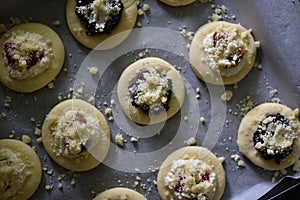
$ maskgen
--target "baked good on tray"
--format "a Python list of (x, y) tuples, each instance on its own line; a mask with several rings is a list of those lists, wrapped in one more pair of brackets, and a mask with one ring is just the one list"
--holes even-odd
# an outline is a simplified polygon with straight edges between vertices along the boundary
[(24, 143), (18, 140), (14, 139), (1, 139), (0, 143), (0, 199), (3, 200), (13, 199), (24, 200), (29, 199), (34, 193), (37, 189), (40, 183), (42, 175), (42, 171), (41, 164), (39, 158), (35, 152), (31, 147)]
[(264, 103), (259, 105), (247, 113), (247, 114), (242, 120), (239, 127), (237, 143), (239, 147), (240, 152), (256, 165), (269, 170), (276, 170), (283, 169), (295, 163), (300, 158), (300, 133), (299, 112), (298, 108), (294, 110), (284, 105), (276, 103)]
[(120, 187), (115, 187), (117, 188), (112, 188), (105, 191), (97, 195), (93, 200), (130, 200), (146, 200), (146, 198), (141, 194), (131, 189)]
[(251, 34), (251, 29), (248, 30), (239, 24), (235, 24), (222, 21), (210, 22), (200, 27), (196, 32), (191, 44), (189, 54), (190, 62), (194, 71), (199, 78), (208, 83), (219, 85), (228, 85), (236, 83), (243, 79), (253, 67), (256, 59), (256, 51), (259, 46), (259, 43), (254, 41), (254, 39)]
[(197, 0), (159, 0), (162, 2), (168, 5), (173, 6), (184, 6), (192, 3), (196, 1)]
[[(135, 0), (68, 0), (66, 6), (66, 16), (69, 29), (72, 34), (78, 42), (89, 48), (94, 49), (101, 50), (110, 49), (118, 45), (127, 38), (135, 24), (137, 16), (137, 6)], [(116, 36), (111, 40), (106, 40), (113, 36)], [(101, 42), (105, 41), (104, 43)], [(101, 45), (98, 44), (102, 43)]]
[(119, 80), (117, 92), (119, 101), (122, 109), (126, 116), (136, 123), (145, 125), (159, 123), (167, 120), (178, 112), (184, 100), (185, 94), (185, 88), (183, 79), (177, 70), (170, 64), (164, 60), (156, 57), (149, 57), (137, 61), (133, 63), (124, 70)]
[(225, 172), (221, 163), (217, 157), (210, 151), (206, 148), (202, 147), (191, 146), (181, 148), (170, 154), (161, 165), (158, 175), (157, 184), (159, 193), (162, 199), (163, 200), (167, 200), (172, 199), (176, 200), (181, 199), (199, 199), (216, 200), (220, 199), (224, 191), (226, 179), (225, 178)]
[(64, 46), (59, 36), (48, 26), (38, 23), (26, 23), (22, 24), (16, 25), (7, 31), (0, 39), (1, 54), (0, 57), (0, 79), (1, 83), (10, 89), (19, 92), (32, 92), (42, 88), (54, 79), (60, 71), (64, 63), (65, 55)]
[(58, 104), (50, 111), (45, 120), (42, 127), (42, 138), (45, 149), (50, 156), (56, 163), (65, 168), (74, 171), (87, 171), (99, 165), (105, 158), (110, 146), (110, 129), (104, 117), (99, 110), (90, 104), (82, 100), (76, 99), (69, 99)]

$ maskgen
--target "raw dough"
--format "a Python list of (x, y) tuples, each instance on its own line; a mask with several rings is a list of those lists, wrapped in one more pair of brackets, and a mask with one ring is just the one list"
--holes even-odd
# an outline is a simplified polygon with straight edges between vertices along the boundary
[[(57, 33), (47, 26), (42, 24), (36, 23), (23, 23), (25, 24), (20, 24), (13, 27), (6, 32), (0, 39), (1, 54), (0, 57), (0, 80), (4, 85), (12, 90), (19, 92), (32, 92), (42, 88), (54, 79), (60, 71), (64, 63), (65, 55), (65, 51), (64, 46), (60, 38)], [(21, 31), (27, 32), (34, 33), (42, 35), (45, 39), (50, 41), (50, 47), (52, 50), (53, 55), (50, 59), (50, 66), (45, 71), (33, 78), (21, 80), (14, 79), (9, 76), (7, 66), (5, 62), (3, 53), (2, 51), (4, 43), (10, 36), (12, 32)]]
[[(91, 49), (101, 50), (105, 50), (113, 48), (118, 45), (127, 38), (135, 24), (137, 16), (137, 6), (135, 0), (122, 0), (124, 7), (122, 13), (121, 18), (117, 26), (113, 30), (110, 34), (101, 34), (90, 36), (89, 37), (86, 33), (85, 23), (80, 20), (75, 14), (76, 0), (68, 0), (66, 6), (66, 16), (69, 29), (76, 40), (85, 46)], [(108, 39), (114, 35), (113, 39)], [(98, 44), (103, 43), (100, 45)], [(117, 35), (119, 36), (114, 36)]]
[(197, 0), (159, 0), (162, 2), (168, 5), (173, 6), (184, 6), (192, 3), (196, 1)]
[[(159, 123), (164, 121), (168, 119), (177, 113), (181, 106), (184, 100), (185, 94), (185, 88), (183, 80), (181, 76), (177, 70), (167, 62), (159, 58), (151, 57), (142, 59), (135, 62), (125, 69), (120, 78), (118, 84), (118, 98), (121, 106), (126, 116), (136, 123), (145, 125)], [(166, 70), (167, 77), (170, 77), (173, 85), (172, 90), (172, 94), (171, 98), (169, 102), (169, 108), (167, 112), (162, 112), (158, 114), (153, 114), (151, 115), (143, 113), (142, 110), (132, 106), (131, 101), (131, 97), (128, 90), (128, 86), (135, 81), (139, 74), (137, 71), (142, 72), (146, 69), (145, 66), (153, 66), (158, 71)]]
[[(42, 136), (43, 144), (47, 152), (54, 161), (61, 166), (67, 169), (74, 171), (86, 171), (96, 167), (104, 160), (109, 149), (110, 141), (110, 130), (108, 125), (102, 113), (93, 106), (86, 102), (82, 100), (76, 99), (71, 99), (60, 103), (53, 108), (47, 116), (43, 124), (42, 131)], [(57, 155), (54, 151), (53, 143), (55, 138), (52, 135), (51, 127), (56, 125), (60, 117), (68, 111), (73, 109), (83, 111), (92, 115), (99, 121), (99, 125), (101, 129), (101, 135), (99, 140), (93, 148), (88, 150), (86, 157), (81, 154), (77, 157), (73, 158), (66, 157), (61, 155)]]
[[(199, 78), (208, 83), (219, 85), (228, 85), (236, 83), (243, 79), (253, 67), (256, 57), (256, 50), (258, 47), (258, 43), (255, 42), (249, 30), (246, 29), (239, 24), (235, 24), (222, 21), (217, 21), (219, 22), (214, 22), (208, 23), (200, 27), (196, 32), (190, 47), (189, 58), (190, 56), (190, 62), (194, 71)], [(241, 69), (237, 74), (227, 77), (223, 76), (219, 73), (212, 70), (202, 59), (207, 57), (206, 52), (204, 52), (204, 48), (203, 41), (206, 36), (211, 33), (220, 29), (228, 28), (231, 27), (237, 29), (238, 37), (241, 37), (242, 34), (246, 36), (243, 40), (246, 44), (246, 50), (244, 55), (241, 60), (234, 68), (240, 67)]]
[[(225, 172), (221, 163), (217, 157), (210, 151), (206, 148), (202, 147), (184, 147), (177, 150), (168, 156), (162, 164), (158, 173), (158, 177), (157, 182), (158, 190), (162, 200), (168, 200), (172, 198), (176, 199), (177, 198), (172, 195), (173, 192), (164, 185), (164, 182), (165, 178), (170, 171), (173, 161), (178, 160), (176, 159), (186, 158), (187, 155), (189, 159), (190, 158), (194, 157), (192, 158), (198, 159), (210, 166), (216, 175), (216, 181), (217, 185), (215, 194), (212, 200), (219, 200), (224, 192), (226, 180), (225, 177)], [(171, 196), (166, 196), (167, 193), (171, 194), (169, 195)]]
[[(276, 103), (264, 103), (249, 111), (247, 114), (242, 120), (239, 127), (237, 143), (239, 147), (240, 152), (244, 155), (256, 165), (269, 170), (276, 170), (283, 169), (293, 164), (298, 160), (300, 156), (299, 151), (300, 153), (300, 125), (299, 120), (294, 115), (293, 110), (286, 106)], [(295, 139), (292, 152), (278, 164), (274, 159), (270, 160), (265, 160), (261, 153), (255, 149), (253, 141), (253, 135), (257, 129), (258, 124), (267, 116), (276, 114), (279, 113), (287, 119), (295, 121), (298, 125), (298, 137)]]
[(34, 193), (37, 189), (41, 181), (42, 173), (41, 164), (39, 158), (35, 152), (31, 147), (24, 143), (18, 140), (14, 139), (4, 139), (0, 140), (0, 149), (8, 149), (14, 153), (17, 154), (17, 158), (21, 159), (24, 163), (26, 166), (23, 173), (29, 174), (26, 177), (25, 182), (24, 182), (21, 190), (17, 192), (17, 193), (13, 198), (13, 199), (24, 200), (29, 199)]
[(122, 199), (127, 200), (147, 200), (143, 195), (131, 189), (126, 188), (116, 187), (117, 188), (112, 188), (105, 191), (97, 195), (94, 199), (95, 200), (118, 200)]

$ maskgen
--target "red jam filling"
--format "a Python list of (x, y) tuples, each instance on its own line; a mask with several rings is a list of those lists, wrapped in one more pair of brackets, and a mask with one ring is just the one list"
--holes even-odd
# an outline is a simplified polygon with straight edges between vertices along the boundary
[[(14, 57), (16, 46), (14, 43), (10, 42), (6, 42), (4, 45), (3, 49), (4, 51), (4, 55), (6, 58), (8, 67), (13, 67), (16, 62), (16, 60)], [(34, 66), (44, 57), (45, 57), (45, 52), (44, 50), (40, 52), (35, 50), (31, 51), (30, 51), (26, 57), (26, 69), (29, 70), (30, 70), (30, 68)]]
[(7, 63), (9, 67), (13, 66), (15, 63), (15, 59), (13, 58), (14, 52), (16, 48), (16, 45), (14, 43), (10, 42), (6, 42), (4, 45), (3, 49), (4, 51), (4, 56), (6, 57)]
[(78, 112), (77, 112), (75, 116), (75, 120), (81, 123), (82, 125), (83, 123), (86, 124), (87, 122), (87, 121), (85, 117), (81, 114)]
[[(237, 52), (236, 52), (232, 55), (227, 57), (226, 59), (229, 61), (230, 61), (231, 65), (227, 65), (226, 68), (230, 68), (234, 67), (239, 64), (239, 63), (242, 59), (245, 53), (245, 50), (242, 48), (238, 48)], [(213, 44), (215, 48), (217, 46), (217, 41), (223, 40), (227, 45), (228, 43), (227, 35), (223, 36), (219, 34), (215, 31), (213, 35)]]

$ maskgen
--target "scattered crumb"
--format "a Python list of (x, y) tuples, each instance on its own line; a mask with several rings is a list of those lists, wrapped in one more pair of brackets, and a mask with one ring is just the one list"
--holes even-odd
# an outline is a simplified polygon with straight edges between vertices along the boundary
[(205, 119), (202, 115), (200, 118), (200, 122), (203, 124), (207, 121)]
[(31, 143), (31, 139), (30, 136), (26, 135), (22, 135), (22, 142), (26, 144), (27, 144)]
[(232, 154), (234, 155), (231, 155), (231, 158), (236, 162), (238, 167), (245, 167), (246, 166), (244, 161), (240, 159), (240, 156), (236, 154)]
[(37, 136), (41, 136), (41, 132), (42, 134), (41, 129), (37, 128), (35, 128), (35, 129), (34, 135), (35, 134)]
[(232, 91), (230, 90), (225, 90), (225, 91), (221, 96), (221, 100), (224, 101), (230, 101), (233, 95)]
[(54, 84), (55, 83), (52, 82), (48, 83), (47, 87), (48, 85), (48, 89), (53, 89), (54, 88)]
[(92, 75), (96, 75), (98, 72), (98, 68), (96, 67), (92, 67), (88, 69), (90, 74)]
[(143, 6), (143, 10), (146, 12), (150, 10), (150, 8), (148, 4), (144, 4)]
[(61, 22), (60, 20), (56, 20), (52, 22), (52, 25), (58, 26), (62, 23)]
[(196, 145), (196, 143), (197, 143), (195, 138), (194, 137), (190, 137), (186, 142), (187, 145), (191, 146), (192, 145)]
[(123, 134), (117, 134), (115, 137), (116, 144), (119, 146), (123, 147), (124, 145), (124, 139), (122, 135)]
[(142, 9), (138, 9), (138, 13), (136, 13), (140, 16), (144, 14), (143, 10)]
[(241, 100), (236, 106), (240, 112), (241, 115), (244, 116), (253, 108), (255, 103), (254, 102), (250, 96), (247, 96), (247, 97)]
[(186, 116), (184, 116), (184, 120), (187, 121), (188, 119), (188, 117)]
[(218, 157), (218, 160), (222, 163), (226, 162), (225, 161), (225, 158), (223, 157)]
[(53, 186), (52, 185), (48, 185), (48, 183), (45, 187), (45, 188), (47, 191), (51, 190)]
[(74, 179), (73, 177), (70, 183), (73, 187), (76, 183), (75, 177)]
[(38, 137), (36, 140), (38, 144), (42, 143), (42, 137)]
[(131, 137), (130, 140), (132, 142), (138, 142), (138, 138), (134, 137)]

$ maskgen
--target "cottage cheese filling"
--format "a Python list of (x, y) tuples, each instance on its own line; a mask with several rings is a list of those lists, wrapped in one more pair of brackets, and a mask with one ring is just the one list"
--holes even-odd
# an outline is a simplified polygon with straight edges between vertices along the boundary
[(196, 159), (179, 159), (174, 161), (170, 171), (167, 175), (164, 182), (166, 187), (168, 187), (173, 193), (176, 198), (174, 199), (187, 199), (204, 200), (208, 200), (212, 199), (215, 193), (216, 189), (216, 175), (210, 166), (200, 160)]
[(97, 119), (91, 115), (83, 111), (77, 110), (69, 110), (62, 116), (58, 120), (55, 125), (52, 129), (52, 134), (54, 138), (54, 150), (57, 155), (63, 156), (69, 158), (75, 158), (81, 155), (85, 156), (88, 155), (88, 152), (84, 150), (91, 148), (96, 144), (97, 144), (100, 138), (101, 130), (99, 123)]
[(86, 2), (82, 0), (77, 0), (77, 4), (75, 12), (78, 17), (85, 22), (86, 22), (86, 28), (88, 29), (87, 34), (89, 35), (101, 33), (107, 33), (111, 32), (118, 23), (120, 21), (121, 13), (124, 7), (121, 1), (122, 0), (95, 0), (91, 2), (93, 3), (86, 4)]
[(155, 68), (149, 67), (148, 66), (147, 70), (142, 73), (133, 84), (131, 84), (128, 88), (132, 98), (132, 105), (141, 108), (146, 114), (150, 110), (156, 112), (160, 112), (163, 106), (167, 111), (168, 107), (168, 102), (170, 98), (171, 94), (171, 90), (172, 84), (171, 79), (167, 77), (162, 73), (157, 72)]
[(204, 61), (214, 72), (220, 72), (222, 76), (228, 77), (237, 74), (241, 70), (243, 66), (238, 65), (242, 60), (244, 55), (247, 51), (247, 41), (248, 37), (246, 33), (239, 34), (236, 28), (229, 27), (223, 27), (215, 31), (210, 33), (204, 38), (203, 43), (204, 52), (206, 53), (206, 58), (205, 56)]
[(12, 33), (9, 39), (4, 42), (3, 49), (4, 59), (8, 69), (10, 77), (16, 79), (20, 80), (34, 78), (40, 74), (49, 67), (50, 60), (49, 55), (52, 50), (48, 45), (49, 42), (46, 41), (43, 36), (39, 34), (20, 31), (12, 32)]
[(11, 198), (17, 194), (17, 193), (22, 187), (24, 183), (26, 178), (26, 173), (25, 175), (24, 170), (26, 166), (21, 159), (19, 159), (15, 153), (13, 153), (10, 149), (2, 148), (4, 149), (0, 149), (0, 188), (1, 200), (6, 200)]
[(297, 124), (290, 121), (286, 119), (278, 113), (278, 114), (265, 117), (258, 126), (258, 128), (254, 135), (254, 142), (255, 148), (263, 152), (266, 158), (272, 158), (278, 156), (280, 157), (277, 159), (282, 159), (288, 155), (291, 152), (294, 141), (297, 137)]

